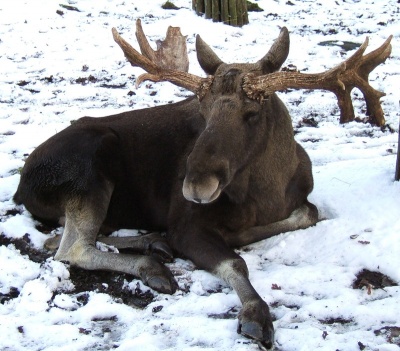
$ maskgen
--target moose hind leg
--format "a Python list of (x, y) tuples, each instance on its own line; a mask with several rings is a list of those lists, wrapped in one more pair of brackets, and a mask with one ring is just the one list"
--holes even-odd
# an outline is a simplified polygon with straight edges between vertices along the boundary
[(96, 190), (84, 196), (76, 197), (68, 201), (66, 208), (65, 215), (66, 219), (64, 233), (58, 250), (54, 258), (63, 261), (67, 261), (71, 264), (84, 269), (93, 270), (104, 270), (117, 271), (134, 275), (155, 290), (165, 293), (173, 293), (176, 289), (176, 283), (171, 273), (167, 268), (152, 257), (140, 255), (131, 255), (98, 251), (95, 246), (96, 238), (106, 215), (113, 188), (112, 184), (105, 181), (102, 187), (96, 187)]
[(111, 236), (107, 237), (102, 237), (98, 238), (98, 241), (115, 247), (118, 249), (129, 249), (140, 252), (145, 254), (149, 254), (153, 256), (162, 262), (172, 262), (173, 258), (173, 254), (166, 240), (160, 233), (155, 232), (153, 233), (145, 234), (138, 236), (116, 237)]
[(292, 212), (290, 216), (286, 219), (263, 226), (256, 226), (240, 232), (227, 236), (226, 239), (228, 243), (231, 247), (238, 247), (243, 246), (257, 242), (282, 233), (307, 228), (314, 225), (318, 222), (318, 211), (315, 205), (307, 201), (307, 202)]

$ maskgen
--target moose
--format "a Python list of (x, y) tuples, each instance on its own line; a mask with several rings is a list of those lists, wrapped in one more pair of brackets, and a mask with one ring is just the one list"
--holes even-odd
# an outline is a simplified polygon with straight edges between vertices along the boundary
[[(289, 32), (284, 26), (270, 49), (258, 62), (226, 64), (198, 35), (196, 40), (197, 60), (208, 76), (204, 78), (185, 72), (186, 60), (174, 67), (152, 54), (140, 53), (130, 45), (113, 29), (114, 38), (131, 64), (142, 68), (147, 72), (136, 80), (167, 81), (195, 93), (181, 102), (97, 118), (83, 117), (37, 147), (26, 160), (14, 199), (17, 204), (22, 204), (37, 220), (58, 222), (65, 226), (61, 241), (49, 239), (48, 246), (58, 246), (55, 258), (89, 270), (109, 270), (132, 274), (157, 291), (172, 294), (178, 287), (173, 275), (163, 263), (178, 255), (192, 260), (197, 267), (209, 271), (228, 283), (240, 297), (242, 308), (238, 316), (238, 332), (256, 341), (265, 350), (274, 345), (274, 330), (269, 308), (251, 284), (246, 263), (233, 248), (256, 242), (281, 233), (309, 227), (318, 223), (318, 210), (307, 198), (313, 188), (312, 165), (307, 153), (295, 140), (290, 115), (275, 91), (291, 88), (327, 88), (335, 92), (346, 91), (360, 85), (357, 71), (361, 63), (368, 56), (367, 67), (371, 70), (390, 54), (390, 40), (372, 55), (363, 56), (367, 42), (347, 61), (324, 73), (312, 74), (279, 71), (289, 53)], [(151, 234), (129, 237), (99, 236), (99, 233), (108, 233), (121, 228), (138, 228), (148, 230)], [(137, 254), (105, 252), (96, 249), (96, 240), (121, 248), (136, 249)], [(138, 37), (142, 48), (147, 46), (138, 20)], [(176, 62), (176, 55), (165, 49), (166, 54), (175, 57), (169, 61)]]

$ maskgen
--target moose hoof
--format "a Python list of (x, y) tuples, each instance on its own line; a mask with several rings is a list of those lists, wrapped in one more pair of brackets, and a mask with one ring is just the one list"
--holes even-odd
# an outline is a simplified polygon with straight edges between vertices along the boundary
[(141, 280), (147, 285), (153, 289), (157, 291), (162, 293), (173, 294), (176, 290), (178, 286), (177, 282), (175, 281), (174, 277), (169, 269), (160, 263), (155, 259), (151, 257), (148, 257), (145, 259), (146, 263), (142, 268), (140, 275)]
[(244, 306), (239, 316), (238, 333), (246, 337), (254, 340), (258, 342), (259, 347), (263, 350), (272, 350), (274, 346), (274, 330), (269, 311), (268, 307), (262, 300), (261, 307), (259, 303), (251, 304), (248, 306)]
[(173, 254), (171, 249), (167, 243), (163, 241), (158, 241), (151, 243), (149, 249), (151, 255), (159, 261), (164, 263), (165, 262), (169, 262), (169, 263), (173, 261)]
[(273, 328), (262, 328), (262, 326), (255, 322), (249, 322), (242, 324), (239, 321), (238, 329), (238, 333), (246, 337), (254, 340), (258, 342), (259, 347), (263, 350), (272, 350), (274, 346), (274, 332)]
[(168, 294), (172, 294), (176, 291), (177, 287), (177, 285), (176, 281), (172, 278), (173, 279), (168, 279), (164, 277), (151, 277), (147, 282), (148, 286), (157, 291), (163, 293)]
[(163, 263), (168, 262), (173, 262), (173, 253), (166, 240), (159, 232), (153, 233), (147, 234), (143, 236), (145, 248), (145, 254), (150, 255), (157, 259), (158, 261)]

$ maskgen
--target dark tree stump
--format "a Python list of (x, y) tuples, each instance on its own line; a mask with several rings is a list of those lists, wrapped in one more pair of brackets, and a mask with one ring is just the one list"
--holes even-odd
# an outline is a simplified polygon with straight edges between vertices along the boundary
[(192, 7), (196, 12), (199, 16), (205, 15), (205, 19), (211, 19), (215, 22), (222, 22), (229, 25), (241, 27), (242, 26), (249, 23), (248, 17), (247, 4), (247, 0), (192, 0)]
[[(396, 165), (395, 177), (395, 181), (399, 181), (400, 179), (400, 120), (399, 123), (398, 140), (397, 158)], [(399, 103), (400, 105), (400, 102)]]

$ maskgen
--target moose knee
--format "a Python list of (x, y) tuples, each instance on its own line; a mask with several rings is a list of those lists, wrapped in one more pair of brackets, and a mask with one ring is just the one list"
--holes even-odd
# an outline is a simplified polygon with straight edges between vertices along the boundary
[(75, 266), (86, 269), (96, 269), (92, 267), (93, 263), (93, 258), (98, 251), (95, 247), (87, 243), (78, 240), (71, 245), (64, 245), (66, 246), (61, 245), (54, 257), (57, 261), (66, 261)]
[(240, 257), (232, 259), (228, 259), (222, 262), (216, 266), (215, 270), (215, 274), (227, 282), (231, 284), (232, 279), (236, 279), (238, 276), (248, 278), (249, 272), (246, 264), (244, 260)]

